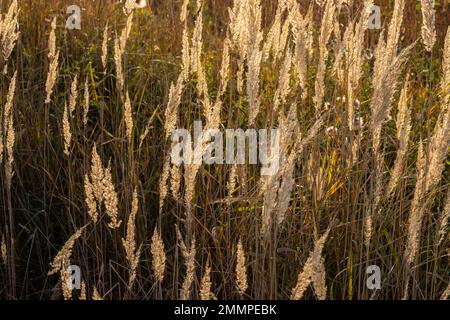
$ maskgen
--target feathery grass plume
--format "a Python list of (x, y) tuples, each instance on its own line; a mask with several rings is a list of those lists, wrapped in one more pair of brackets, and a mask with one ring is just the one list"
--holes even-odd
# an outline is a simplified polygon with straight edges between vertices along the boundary
[(91, 167), (90, 177), (92, 182), (93, 193), (98, 205), (104, 204), (107, 214), (111, 221), (107, 224), (111, 229), (115, 229), (120, 226), (121, 222), (118, 218), (118, 197), (112, 180), (111, 169), (111, 164), (109, 161), (107, 169), (103, 167), (102, 162), (98, 153), (95, 144), (92, 150)]
[[(57, 254), (50, 265), (51, 269), (48, 273), (48, 275), (52, 275), (62, 270), (64, 266), (64, 264), (68, 262), (70, 260), (75, 242), (82, 234), (87, 225), (85, 225), (79, 229), (69, 238), (61, 249)], [(68, 264), (67, 267), (69, 266)]]
[(102, 48), (101, 53), (102, 51), (101, 59), (102, 65), (105, 71), (107, 66), (108, 48), (108, 22), (106, 25), (103, 33)]
[(115, 229), (119, 227), (122, 221), (118, 217), (118, 196), (115, 189), (112, 179), (111, 170), (111, 164), (109, 161), (108, 167), (104, 170), (103, 189), (103, 196), (106, 212), (110, 219), (108, 225), (111, 229)]
[(322, 236), (315, 242), (313, 251), (310, 254), (301, 272), (299, 273), (296, 285), (292, 292), (291, 297), (292, 300), (301, 300), (307, 288), (312, 283), (317, 297), (321, 300), (325, 300), (327, 293), (326, 280), (326, 275), (323, 256), (322, 258), (322, 253), (324, 246), (334, 222), (332, 222)]
[(175, 164), (171, 166), (170, 175), (170, 186), (173, 197), (177, 200), (181, 199), (180, 198), (180, 190), (182, 173), (181, 172), (181, 166), (177, 166)]
[(442, 88), (444, 104), (449, 102), (450, 100), (450, 25), (447, 30), (447, 31), (444, 43), (443, 56), (443, 60), (442, 64), (443, 70), (443, 76), (441, 88)]
[[(316, 137), (323, 126), (325, 115), (318, 119), (309, 130), (306, 137), (302, 138), (298, 126), (296, 115), (296, 104), (292, 104), (287, 117), (280, 115), (280, 129), (281, 127), (280, 142), (281, 147), (280, 154), (280, 159), (281, 167), (273, 176), (268, 176), (262, 180), (262, 184), (260, 190), (260, 194), (264, 195), (264, 206), (262, 216), (261, 235), (267, 238), (271, 229), (272, 223), (274, 220), (277, 225), (281, 225), (285, 219), (286, 213), (289, 207), (290, 198), (294, 183), (294, 170), (295, 164), (298, 158), (303, 152), (304, 148)], [(287, 148), (292, 145), (290, 152)]]
[(243, 295), (248, 288), (247, 274), (246, 259), (245, 253), (243, 247), (241, 238), (240, 238), (237, 245), (236, 258), (236, 265), (235, 269), (236, 277), (236, 287), (241, 296), (242, 295)]
[(411, 111), (408, 107), (408, 89), (409, 85), (408, 81), (406, 81), (401, 93), (399, 102), (398, 107), (397, 119), (396, 123), (397, 131), (397, 138), (399, 142), (399, 148), (397, 152), (397, 156), (392, 170), (391, 179), (389, 182), (387, 189), (387, 194), (390, 196), (396, 187), (405, 167), (406, 156), (408, 149), (408, 144), (409, 136), (411, 128)]
[(72, 137), (72, 135), (70, 127), (70, 123), (71, 113), (66, 103), (64, 105), (64, 110), (62, 122), (63, 131), (64, 143), (64, 154), (67, 156), (71, 155), (70, 154), (70, 145)]
[(73, 287), (72, 287), (70, 282), (71, 278), (71, 273), (69, 269), (70, 265), (70, 260), (65, 258), (62, 262), (62, 266), (60, 272), (60, 278), (61, 284), (64, 300), (71, 300), (72, 298), (72, 293)]
[(14, 172), (13, 173), (14, 153), (15, 138), (14, 119), (14, 99), (16, 87), (17, 71), (16, 71), (9, 85), (7, 96), (7, 100), (4, 108), (3, 121), (3, 127), (5, 131), (6, 141), (6, 148), (5, 171), (6, 185), (8, 190), (11, 190), (11, 182)]
[(244, 64), (247, 57), (247, 50), (249, 39), (248, 23), (247, 20), (249, 19), (248, 14), (248, 7), (249, 5), (248, 0), (234, 0), (233, 7), (228, 9), (230, 20), (228, 27), (229, 28), (230, 36), (231, 43), (239, 56), (238, 65), (238, 70), (236, 75), (237, 79), (237, 89), (240, 95), (243, 93), (243, 82)]
[(99, 293), (96, 287), (94, 285), (93, 288), (92, 300), (103, 300), (102, 296)]
[(433, 48), (436, 41), (435, 18), (435, 12), (434, 8), (435, 0), (421, 0), (422, 22), (421, 30), (422, 40), (424, 44), (427, 51), (431, 52)]
[(156, 278), (158, 282), (162, 282), (164, 277), (166, 261), (166, 257), (164, 249), (164, 244), (162, 239), (159, 233), (157, 228), (155, 228), (152, 238), (151, 248), (152, 262), (152, 269)]
[(84, 183), (85, 196), (85, 200), (88, 210), (88, 214), (90, 218), (94, 224), (97, 222), (98, 218), (97, 202), (94, 195), (94, 188), (89, 178), (88, 174), (85, 174)]
[(126, 135), (129, 142), (131, 143), (132, 139), (133, 129), (134, 125), (133, 124), (132, 110), (131, 103), (129, 96), (128, 91), (126, 93), (126, 97), (124, 107), (124, 119), (126, 130)]
[[(365, 34), (368, 27), (368, 22), (370, 10), (374, 2), (370, 0), (366, 0), (358, 22), (351, 22), (348, 26), (344, 33), (342, 50), (339, 52), (345, 57), (344, 61), (348, 76), (347, 77), (347, 123), (349, 130), (354, 131), (354, 95), (359, 85), (362, 74), (362, 70), (364, 59), (363, 50), (364, 52)], [(340, 81), (345, 81), (344, 75), (339, 76)], [(337, 69), (338, 65), (334, 68)]]
[(440, 300), (448, 300), (450, 296), (450, 282), (449, 284), (443, 293), (440, 298)]
[(447, 194), (447, 201), (443, 211), (441, 214), (439, 221), (439, 227), (440, 225), (439, 234), (439, 245), (441, 245), (446, 235), (448, 230), (447, 225), (450, 219), (450, 188)]
[(184, 80), (182, 74), (179, 75), (176, 85), (172, 84), (170, 88), (168, 102), (165, 113), (165, 122), (164, 124), (166, 140), (170, 137), (176, 125), (178, 116), (178, 108), (180, 104), (181, 98), (182, 93), (184, 88)]
[(114, 43), (114, 59), (116, 70), (116, 74), (117, 78), (118, 88), (121, 89), (124, 87), (124, 79), (122, 61), (122, 57), (123, 53), (121, 48), (120, 46), (120, 42), (118, 38), (115, 38)]
[(71, 84), (71, 88), (69, 102), (70, 118), (75, 110), (77, 98), (78, 98), (78, 78), (76, 75)]
[(90, 174), (93, 188), (93, 192), (99, 206), (104, 200), (103, 193), (103, 189), (104, 171), (101, 159), (97, 151), (96, 145), (94, 145), (92, 149), (91, 164), (91, 169)]
[(5, 265), (7, 264), (7, 250), (5, 238), (4, 234), (2, 234), (2, 238), (0, 246), (0, 249), (2, 260)]
[(426, 158), (424, 152), (423, 142), (420, 140), (419, 145), (416, 168), (417, 166), (417, 180), (416, 184), (409, 218), (408, 219), (408, 238), (405, 253), (405, 259), (408, 266), (413, 262), (416, 256), (420, 242), (420, 235), (422, 224), (424, 206), (423, 206), (424, 194), (426, 190), (425, 186), (426, 164)]
[(127, 0), (124, 6), (123, 10), (127, 18), (126, 24), (123, 30), (122, 30), (119, 38), (116, 37), (114, 43), (114, 60), (116, 68), (117, 81), (119, 89), (123, 89), (125, 80), (123, 70), (123, 56), (125, 52), (126, 44), (130, 34), (133, 23), (134, 10), (136, 7), (135, 1)]
[(87, 299), (86, 292), (86, 284), (84, 280), (81, 283), (80, 293), (79, 300), (85, 300)]
[(325, 93), (325, 89), (324, 85), (326, 69), (326, 63), (329, 54), (327, 46), (328, 43), (333, 30), (333, 26), (335, 7), (334, 0), (327, 0), (325, 6), (321, 26), (319, 41), (319, 53), (318, 66), (315, 83), (315, 95), (314, 100), (316, 107), (316, 111), (321, 109)]
[(236, 190), (236, 185), (238, 176), (237, 173), (237, 163), (234, 163), (231, 168), (228, 179), (227, 184), (227, 195), (228, 193), (227, 200), (227, 204), (230, 204), (233, 198), (233, 195)]
[(280, 71), (279, 81), (278, 86), (274, 95), (274, 112), (278, 112), (280, 106), (284, 104), (288, 95), (290, 91), (290, 73), (292, 62), (292, 54), (290, 49), (286, 50), (285, 58)]
[(307, 95), (307, 69), (309, 57), (309, 48), (313, 42), (312, 35), (308, 30), (308, 23), (311, 23), (312, 9), (311, 5), (306, 17), (303, 17), (300, 11), (299, 4), (294, 0), (288, 0), (288, 18), (292, 31), (295, 47), (293, 61), (294, 68), (302, 93), (302, 99), (304, 100)]
[(382, 127), (389, 115), (392, 106), (391, 102), (398, 85), (398, 79), (403, 65), (411, 49), (414, 44), (404, 49), (397, 55), (398, 48), (397, 47), (400, 35), (400, 30), (403, 20), (404, 0), (400, 0), (395, 2), (394, 12), (390, 23), (386, 42), (384, 39), (384, 34), (381, 33), (375, 53), (374, 77), (373, 80), (374, 92), (370, 107), (372, 112), (371, 126), (372, 134), (372, 147), (374, 156), (375, 178), (375, 186), (373, 208), (366, 214), (365, 233), (364, 231), (366, 247), (370, 244), (372, 220), (372, 213), (378, 206), (381, 200), (383, 190), (384, 160), (384, 155), (381, 149), (381, 137)]
[(264, 42), (263, 49), (263, 61), (267, 61), (271, 52), (273, 55), (274, 61), (277, 61), (280, 54), (284, 49), (281, 42), (282, 30), (282, 17), (286, 9), (286, 0), (278, 0), (274, 21), (266, 37), (266, 41)]
[(159, 209), (161, 210), (168, 193), (168, 182), (170, 171), (170, 154), (168, 154), (165, 158), (163, 165), (162, 173), (161, 173), (159, 185)]
[(205, 270), (203, 276), (201, 280), (200, 291), (200, 299), (203, 300), (210, 300), (215, 298), (214, 294), (211, 290), (212, 286), (211, 277), (211, 272), (210, 259), (208, 258), (206, 263)]
[(246, 83), (247, 87), (248, 109), (249, 125), (253, 124), (259, 112), (260, 104), (259, 91), (260, 83), (259, 85), (260, 77), (261, 63), (262, 57), (261, 44), (263, 37), (263, 33), (261, 29), (261, 18), (262, 12), (260, 0), (248, 0), (248, 16), (247, 20), (248, 26), (248, 34), (247, 57), (248, 61), (247, 70), (247, 81)]
[(180, 294), (180, 300), (190, 300), (190, 293), (195, 274), (195, 262), (196, 246), (196, 242), (195, 237), (192, 237), (191, 243), (188, 249), (183, 239), (180, 231), (177, 225), (175, 225), (178, 240), (178, 244), (181, 250), (185, 263), (186, 271), (186, 275), (183, 282), (182, 287)]
[(138, 149), (141, 149), (144, 141), (145, 139), (148, 135), (150, 131), (153, 127), (152, 128), (152, 123), (157, 113), (156, 114), (156, 109), (155, 111), (151, 117), (148, 120), (144, 130), (140, 136), (139, 139), (139, 145)]
[(136, 227), (136, 218), (139, 207), (138, 197), (136, 188), (133, 193), (132, 202), (132, 206), (127, 225), (126, 238), (121, 240), (123, 244), (126, 254), (127, 260), (130, 266), (129, 287), (131, 289), (135, 281), (137, 274), (137, 268), (139, 261), (141, 253), (142, 246), (136, 247), (135, 231)]
[(88, 77), (86, 77), (84, 85), (84, 99), (83, 118), (83, 125), (86, 126), (88, 121), (88, 116), (90, 104), (90, 99), (89, 84)]
[(1, 55), (0, 59), (1, 63), (6, 63), (16, 45), (16, 43), (20, 33), (18, 30), (18, 17), (19, 11), (18, 7), (17, 0), (13, 0), (10, 5), (6, 14), (0, 16), (0, 42), (2, 46), (0, 51)]
[(186, 21), (188, 13), (188, 8), (189, 0), (183, 0), (183, 1), (180, 14), (180, 20), (183, 24)]
[(56, 36), (55, 32), (56, 28), (56, 17), (54, 17), (51, 24), (51, 29), (49, 37), (49, 51), (48, 55), (49, 61), (49, 68), (45, 88), (46, 94), (45, 105), (51, 102), (51, 98), (58, 74), (58, 66), (59, 52), (56, 48)]

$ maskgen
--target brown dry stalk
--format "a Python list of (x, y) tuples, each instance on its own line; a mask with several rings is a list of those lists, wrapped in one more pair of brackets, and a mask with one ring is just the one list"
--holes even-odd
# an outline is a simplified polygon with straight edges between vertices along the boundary
[(56, 48), (56, 36), (55, 32), (56, 28), (56, 17), (53, 18), (51, 25), (51, 30), (49, 38), (49, 51), (48, 55), (49, 61), (49, 70), (47, 76), (46, 84), (45, 86), (46, 96), (45, 103), (47, 104), (51, 102), (51, 98), (58, 74), (58, 66), (59, 52)]
[(241, 239), (240, 238), (237, 245), (236, 258), (236, 266), (235, 270), (236, 278), (236, 287), (238, 291), (242, 296), (248, 288), (247, 273), (246, 258)]
[(164, 277), (166, 261), (166, 257), (164, 249), (164, 244), (162, 239), (159, 233), (157, 228), (155, 228), (152, 238), (151, 248), (152, 262), (152, 269), (156, 278), (158, 282), (162, 282)]
[(312, 282), (317, 297), (321, 300), (326, 300), (327, 290), (325, 279), (326, 279), (326, 275), (324, 261), (322, 254), (323, 249), (333, 224), (332, 222), (323, 235), (315, 242), (313, 251), (312, 251), (305, 264), (302, 271), (299, 273), (297, 283), (291, 294), (291, 299), (296, 300), (302, 299), (307, 288)]
[(436, 41), (435, 18), (435, 12), (434, 8), (435, 0), (421, 0), (422, 21), (423, 19), (421, 30), (422, 40), (424, 44), (427, 51), (431, 52), (433, 48)]

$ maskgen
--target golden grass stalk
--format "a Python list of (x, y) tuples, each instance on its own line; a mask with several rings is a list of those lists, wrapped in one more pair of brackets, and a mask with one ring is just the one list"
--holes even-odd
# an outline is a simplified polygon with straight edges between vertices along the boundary
[(71, 84), (71, 88), (69, 102), (70, 118), (75, 110), (78, 96), (78, 78), (76, 75)]
[(421, 0), (422, 21), (422, 25), (421, 30), (422, 40), (427, 51), (431, 52), (433, 48), (436, 41), (435, 18), (435, 12), (434, 8), (435, 0)]
[[(266, 41), (264, 42), (263, 49), (263, 61), (267, 61), (271, 52), (272, 52), (274, 60), (275, 62), (278, 58), (281, 52), (283, 52), (284, 48), (282, 45), (282, 17), (286, 9), (286, 0), (278, 0), (274, 21), (266, 37)], [(284, 45), (286, 44), (284, 41)]]
[(159, 209), (161, 210), (168, 193), (168, 182), (170, 170), (170, 155), (169, 153), (166, 157), (164, 162), (159, 184)]
[(246, 258), (241, 239), (239, 239), (237, 246), (237, 257), (235, 270), (236, 276), (236, 287), (241, 296), (242, 295), (243, 295), (248, 288), (247, 273)]
[(189, 247), (189, 249), (185, 244), (178, 226), (175, 226), (178, 240), (178, 244), (181, 250), (185, 262), (186, 271), (186, 275), (183, 281), (182, 287), (180, 293), (180, 300), (189, 300), (191, 292), (191, 287), (194, 280), (195, 272), (195, 264), (196, 244), (195, 236), (194, 238), (193, 236)]
[(103, 189), (104, 171), (101, 159), (98, 153), (96, 145), (94, 145), (92, 149), (91, 163), (91, 167), (90, 174), (93, 188), (93, 192), (98, 204), (102, 204), (104, 199), (103, 194)]
[(114, 43), (114, 59), (116, 70), (116, 74), (117, 78), (118, 88), (121, 89), (124, 87), (124, 79), (122, 61), (122, 57), (123, 53), (121, 48), (120, 46), (120, 42), (118, 38), (115, 38)]
[(106, 24), (103, 34), (102, 47), (101, 53), (102, 51), (101, 58), (102, 65), (103, 67), (105, 71), (107, 66), (108, 48), (108, 24)]
[(88, 78), (87, 76), (84, 85), (84, 99), (83, 118), (83, 125), (86, 126), (88, 122), (88, 116), (90, 104), (90, 98), (89, 83)]
[(57, 254), (50, 265), (51, 268), (47, 275), (51, 275), (57, 272), (62, 270), (66, 263), (68, 268), (69, 265), (67, 263), (70, 260), (75, 242), (82, 234), (87, 225), (85, 225), (79, 229), (69, 238), (61, 249)]
[(397, 119), (396, 123), (397, 129), (397, 138), (399, 142), (399, 147), (393, 169), (392, 170), (391, 179), (389, 182), (387, 189), (387, 194), (390, 195), (396, 187), (399, 181), (405, 166), (406, 156), (408, 149), (408, 145), (409, 135), (411, 128), (411, 112), (408, 106), (408, 89), (409, 83), (406, 81), (401, 93), (399, 102), (398, 107)]
[(315, 95), (314, 99), (316, 107), (316, 111), (321, 109), (325, 93), (325, 89), (324, 85), (326, 70), (326, 62), (329, 54), (327, 46), (328, 43), (333, 30), (333, 25), (334, 15), (335, 9), (334, 0), (327, 0), (326, 2), (322, 20), (319, 41), (319, 53), (318, 66), (315, 83)]
[(310, 7), (305, 17), (302, 16), (299, 5), (296, 0), (287, 0), (288, 8), (288, 18), (292, 31), (295, 47), (294, 52), (293, 63), (296, 74), (302, 93), (302, 99), (304, 100), (307, 96), (307, 70), (309, 59), (310, 49), (312, 46), (313, 41), (312, 32), (309, 32), (308, 25), (312, 25), (312, 4)]
[(156, 278), (158, 282), (162, 282), (164, 277), (166, 262), (166, 257), (164, 247), (164, 243), (156, 227), (152, 237), (151, 249), (152, 261), (152, 269)]
[(56, 17), (53, 18), (51, 25), (51, 29), (49, 37), (49, 51), (48, 55), (49, 61), (49, 70), (47, 76), (46, 84), (45, 86), (46, 96), (45, 103), (47, 104), (51, 102), (51, 98), (58, 74), (58, 66), (59, 52), (56, 48), (56, 36), (55, 32), (56, 28)]
[(2, 234), (2, 238), (0, 246), (0, 251), (3, 263), (6, 265), (7, 263), (7, 250), (5, 238), (4, 234)]
[(62, 262), (62, 266), (60, 272), (60, 278), (63, 295), (64, 299), (67, 300), (71, 300), (72, 298), (72, 287), (70, 283), (71, 275), (69, 269), (70, 264), (70, 260), (65, 258)]
[(18, 30), (18, 16), (19, 12), (17, 0), (13, 0), (10, 5), (6, 14), (0, 16), (0, 42), (2, 46), (0, 51), (1, 55), (0, 60), (2, 63), (6, 63), (16, 45), (16, 43), (20, 33)]
[(102, 296), (99, 293), (96, 287), (94, 285), (93, 288), (92, 300), (103, 300)]
[(448, 300), (450, 296), (450, 284), (449, 284), (441, 296), (440, 300)]
[(136, 248), (135, 230), (136, 228), (136, 217), (138, 212), (139, 206), (137, 191), (136, 188), (133, 193), (132, 202), (132, 206), (127, 225), (126, 238), (121, 240), (123, 244), (126, 254), (127, 260), (130, 266), (129, 287), (131, 289), (135, 281), (137, 274), (137, 267), (138, 265), (142, 247)]
[(173, 197), (177, 200), (181, 199), (180, 198), (180, 190), (182, 173), (181, 172), (181, 166), (173, 165), (171, 166), (170, 175), (170, 186)]
[(261, 14), (262, 16), (260, 0), (248, 0), (248, 10), (247, 12), (248, 16), (246, 20), (248, 24), (247, 31), (248, 29), (248, 43), (246, 47), (247, 51), (246, 55), (248, 60), (246, 90), (247, 91), (249, 124), (253, 124), (259, 112), (260, 106), (260, 100), (259, 95), (261, 62), (262, 58), (261, 43), (263, 39), (263, 33), (261, 29)]
[(321, 300), (325, 300), (327, 295), (326, 276), (324, 261), (322, 254), (323, 248), (327, 239), (333, 224), (332, 223), (321, 237), (315, 242), (313, 251), (312, 251), (305, 264), (302, 271), (299, 273), (297, 283), (292, 292), (291, 297), (292, 300), (301, 300), (307, 288), (312, 283), (317, 297)]
[(439, 246), (443, 241), (448, 232), (448, 228), (447, 226), (450, 219), (450, 188), (447, 194), (447, 201), (443, 211), (441, 214), (439, 221), (439, 227), (440, 225), (439, 234)]
[(4, 121), (3, 126), (6, 133), (6, 151), (5, 172), (7, 189), (11, 191), (11, 182), (14, 172), (13, 173), (14, 153), (15, 138), (14, 119), (14, 99), (16, 87), (17, 71), (16, 71), (9, 85), (7, 96), (7, 100), (4, 108), (3, 121)]
[(94, 224), (97, 222), (98, 218), (97, 202), (94, 195), (94, 188), (89, 178), (88, 174), (85, 174), (84, 183), (85, 196), (85, 200), (88, 210), (88, 214), (91, 220)]
[(203, 300), (210, 300), (215, 298), (215, 294), (211, 291), (212, 287), (211, 276), (211, 270), (210, 261), (208, 257), (206, 264), (205, 269), (203, 276), (201, 280), (200, 291), (200, 299)]
[(131, 103), (128, 92), (127, 90), (124, 108), (124, 119), (126, 131), (126, 135), (129, 142), (130, 144), (132, 140), (133, 129), (134, 125), (133, 123), (132, 110)]
[(188, 13), (188, 8), (189, 0), (183, 0), (183, 1), (180, 14), (180, 21), (184, 23), (186, 21)]
[(86, 284), (84, 280), (81, 283), (80, 293), (79, 300), (85, 300), (87, 299), (86, 292)]
[(63, 131), (64, 143), (64, 154), (67, 156), (71, 155), (70, 154), (70, 145), (72, 137), (72, 135), (70, 127), (70, 123), (71, 113), (67, 106), (66, 102), (64, 105), (64, 110), (62, 122)]
[(290, 49), (287, 49), (283, 63), (281, 68), (278, 86), (274, 95), (274, 112), (278, 112), (280, 106), (284, 105), (286, 101), (287, 96), (289, 95), (290, 89), (290, 73), (292, 62), (292, 54)]
[(109, 163), (107, 168), (104, 170), (103, 191), (103, 196), (106, 212), (110, 219), (108, 226), (112, 229), (116, 229), (121, 225), (121, 221), (118, 217), (118, 196), (116, 192), (112, 179), (111, 170), (111, 163)]

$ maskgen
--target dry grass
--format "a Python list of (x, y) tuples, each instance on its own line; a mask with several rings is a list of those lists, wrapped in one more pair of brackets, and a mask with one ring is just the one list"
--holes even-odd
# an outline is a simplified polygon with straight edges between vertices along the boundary
[[(134, 1), (116, 2), (82, 0), (82, 30), (65, 30), (67, 1), (12, 1), (2, 2), (0, 21), (0, 131), (1, 235), (0, 298), (125, 299), (448, 299), (450, 295), (449, 231), (450, 204), (450, 31), (446, 8), (431, 0), (412, 7), (408, 1), (263, 0), (195, 1), (183, 0), (151, 1), (147, 8), (135, 8)], [(247, 164), (210, 165), (201, 163), (176, 165), (171, 162), (171, 137), (175, 129), (193, 130), (195, 120), (202, 120), (204, 129), (280, 129), (280, 167), (274, 176), (261, 175), (261, 165)], [(366, 267), (377, 264), (381, 269), (382, 289), (373, 292), (366, 287)], [(382, 7), (382, 30), (367, 29), (368, 9), (374, 3)], [(78, 264), (82, 273), (82, 290), (68, 287), (68, 266)], [(208, 141), (199, 140), (195, 148), (203, 153), (208, 149)]]

